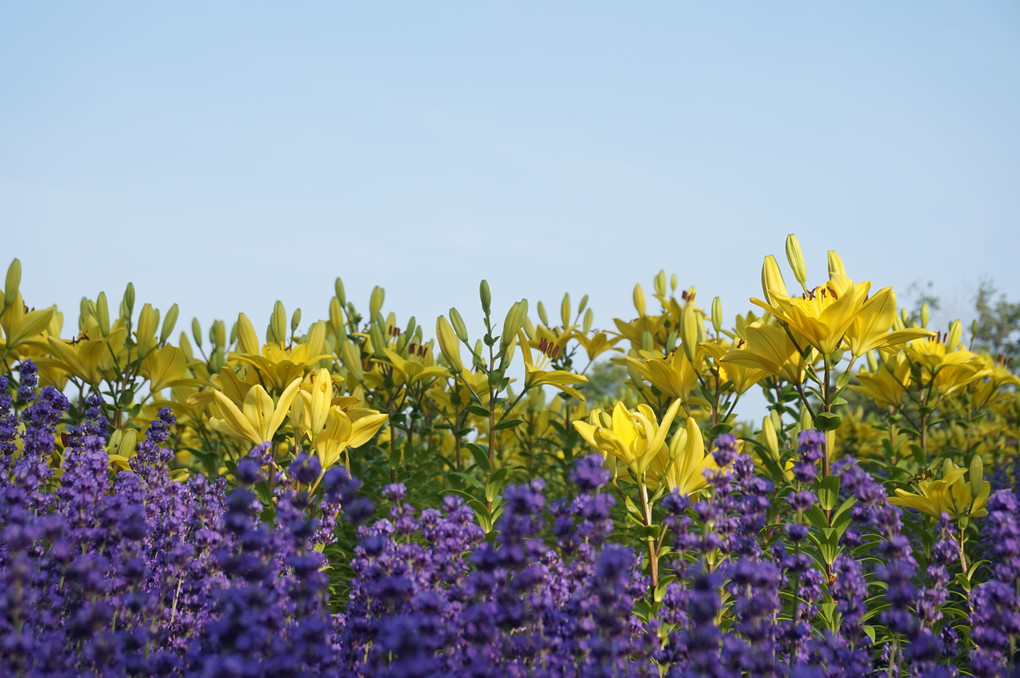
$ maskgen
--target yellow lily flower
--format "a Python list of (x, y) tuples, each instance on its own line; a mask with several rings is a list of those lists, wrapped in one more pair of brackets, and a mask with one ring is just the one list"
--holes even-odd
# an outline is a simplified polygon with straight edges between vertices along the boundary
[(936, 336), (933, 331), (922, 328), (913, 328), (890, 331), (896, 319), (896, 297), (891, 287), (886, 287), (867, 299), (856, 314), (846, 335), (846, 340), (853, 356), (859, 357), (874, 349), (886, 349), (918, 338)]
[(538, 364), (533, 362), (530, 344), (522, 333), (519, 342), (525, 362), (525, 389), (545, 385), (550, 385), (583, 401), (585, 397), (573, 387), (573, 385), (587, 382), (587, 377), (562, 370), (545, 370), (545, 368), (558, 353), (559, 347), (554, 344), (540, 343), (541, 357)]
[(806, 375), (806, 364), (801, 354), (784, 329), (775, 325), (767, 324), (760, 321), (755, 321), (743, 327), (736, 346), (723, 356), (722, 361), (755, 369), (761, 369), (772, 375), (780, 376), (794, 384), (802, 384)]
[(697, 384), (697, 372), (683, 351), (678, 350), (665, 357), (660, 354), (640, 350), (636, 352), (639, 357), (627, 356), (621, 359), (613, 359), (614, 362), (624, 362), (634, 367), (640, 375), (663, 393), (672, 399), (681, 399), (686, 398)]
[(323, 321), (316, 322), (311, 326), (304, 342), (291, 347), (269, 341), (259, 349), (258, 339), (250, 322), (242, 312), (238, 318), (237, 328), (239, 352), (232, 352), (229, 356), (230, 360), (251, 365), (259, 372), (270, 391), (281, 391), (295, 378), (299, 379), (303, 377), (306, 370), (322, 360), (332, 358), (331, 354), (327, 353), (325, 344), (326, 326)]
[[(389, 415), (369, 410), (359, 410), (348, 413), (333, 405), (328, 411), (323, 430), (317, 434), (313, 442), (313, 447), (320, 461), (324, 471), (336, 463), (348, 448), (358, 447), (368, 442), (375, 435), (385, 422)], [(349, 468), (349, 459), (345, 459), (345, 465)]]
[[(168, 345), (151, 350), (142, 362), (140, 369), (141, 375), (149, 379), (151, 392), (157, 393), (165, 388), (174, 386), (183, 381), (187, 371), (187, 360), (184, 351), (174, 346)], [(202, 383), (196, 380), (187, 380), (197, 385)]]
[(334, 382), (342, 378), (332, 376), (326, 368), (320, 368), (305, 377), (291, 410), (291, 419), (295, 429), (304, 433), (312, 440), (324, 429), (331, 407), (337, 407), (344, 410), (360, 403), (360, 399), (352, 396), (334, 396)]
[(875, 373), (871, 373), (861, 368), (857, 375), (860, 385), (852, 385), (851, 389), (864, 394), (880, 406), (891, 406), (895, 407), (901, 404), (903, 396), (911, 382), (910, 365), (901, 351), (892, 356), (888, 357)]
[(684, 495), (690, 495), (699, 492), (708, 486), (707, 474), (721, 470), (712, 454), (706, 452), (703, 436), (695, 419), (688, 417), (685, 427), (679, 429), (673, 436), (668, 447), (661, 448), (650, 469), (649, 475), (660, 480), (672, 491), (676, 491)]
[(774, 290), (770, 295), (771, 303), (752, 298), (751, 302), (767, 310), (784, 323), (808, 345), (813, 347), (824, 355), (830, 354), (840, 345), (864, 302), (870, 288), (870, 281), (854, 284), (849, 278), (837, 275), (824, 285), (798, 297), (787, 297)]
[(972, 491), (971, 483), (963, 478), (968, 471), (946, 460), (943, 470), (943, 477), (938, 480), (922, 480), (917, 484), (918, 492), (909, 492), (898, 487), (895, 491), (897, 496), (889, 499), (889, 503), (915, 509), (935, 518), (941, 517), (942, 513), (947, 513), (955, 520), (965, 516), (978, 517), (987, 516), (986, 501), (990, 493), (990, 482), (981, 480), (976, 496)]
[(641, 477), (664, 445), (670, 426), (682, 403), (675, 399), (659, 423), (650, 407), (642, 403), (638, 405), (637, 411), (630, 411), (621, 403), (617, 403), (612, 413), (610, 426), (603, 426), (601, 420), (598, 425), (581, 421), (574, 421), (573, 425), (580, 435), (606, 458), (613, 456), (625, 463), (636, 477)]
[(979, 356), (968, 350), (961, 347), (950, 351), (939, 335), (930, 338), (911, 341), (905, 352), (911, 360), (921, 365), (924, 373), (924, 383), (929, 384), (934, 378), (934, 386), (943, 395), (948, 394), (991, 374), (992, 370), (988, 368)]
[(56, 307), (39, 310), (28, 310), (23, 301), (21, 294), (17, 291), (11, 304), (5, 308), (0, 316), (0, 327), (3, 331), (3, 339), (0, 339), (0, 351), (6, 353), (26, 343), (47, 329), (53, 316), (56, 312)]
[(614, 348), (616, 344), (624, 338), (618, 335), (610, 339), (606, 332), (597, 332), (589, 336), (580, 332), (574, 336), (585, 351), (590, 362), (600, 355), (611, 350), (620, 350)]
[(722, 383), (730, 383), (733, 387), (737, 394), (743, 394), (751, 387), (769, 375), (768, 371), (759, 367), (753, 367), (735, 362), (725, 363), (721, 362), (729, 352), (735, 348), (734, 343), (719, 338), (699, 343), (699, 349), (715, 361), (715, 368), (719, 370), (719, 376)]
[(301, 382), (301, 378), (296, 378), (286, 387), (275, 406), (271, 397), (261, 384), (251, 387), (245, 396), (242, 408), (238, 408), (236, 404), (220, 391), (214, 391), (215, 403), (221, 416), (210, 418), (210, 425), (214, 430), (236, 438), (249, 441), (256, 445), (271, 441), (274, 435), (286, 417), (297, 395)]
[(405, 358), (396, 351), (389, 348), (381, 349), (387, 360), (373, 359), (374, 362), (392, 367), (394, 374), (395, 382), (404, 384), (410, 387), (422, 381), (429, 381), (436, 378), (449, 376), (449, 372), (446, 368), (431, 364), (431, 347), (425, 345), (418, 347), (411, 343), (410, 348), (411, 357)]

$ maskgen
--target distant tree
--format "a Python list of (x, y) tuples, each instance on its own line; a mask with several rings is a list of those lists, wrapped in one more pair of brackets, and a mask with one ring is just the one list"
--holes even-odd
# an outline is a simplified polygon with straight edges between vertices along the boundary
[(580, 387), (589, 405), (605, 407), (623, 398), (623, 393), (626, 388), (625, 382), (628, 377), (627, 369), (620, 365), (609, 361), (602, 360), (594, 363), (587, 373), (588, 381)]
[(994, 356), (1002, 356), (1008, 360), (1012, 360), (1013, 370), (1020, 369), (1020, 302), (1007, 301), (1004, 294), (1000, 294), (991, 280), (980, 281), (975, 303), (976, 318), (972, 324), (972, 349), (986, 351)]

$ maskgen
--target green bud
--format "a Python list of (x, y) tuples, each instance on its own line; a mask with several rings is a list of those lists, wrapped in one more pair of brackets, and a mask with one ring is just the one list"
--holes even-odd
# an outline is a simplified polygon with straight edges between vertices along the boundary
[(22, 266), (19, 258), (14, 258), (8, 268), (5, 281), (4, 292), (4, 308), (13, 304), (18, 294), (22, 273)]
[(592, 309), (589, 308), (585, 310), (583, 320), (583, 326), (582, 324), (583, 332), (586, 334), (591, 330), (593, 322), (594, 315)]
[(654, 279), (654, 287), (656, 295), (661, 297), (665, 297), (666, 291), (666, 275), (664, 270), (660, 270)]
[(927, 302), (923, 302), (920, 311), (920, 323), (921, 327), (927, 327), (929, 320), (929, 306)]
[(122, 302), (123, 306), (126, 310), (125, 316), (129, 318), (132, 314), (135, 301), (135, 289), (133, 283), (129, 282), (127, 285), (124, 293)]
[(723, 323), (722, 308), (721, 298), (717, 296), (713, 299), (711, 313), (711, 317), (713, 328), (717, 335), (721, 332)]
[(330, 326), (334, 333), (342, 333), (344, 326), (343, 308), (339, 299), (335, 297), (330, 300), (329, 312)]
[(337, 277), (335, 281), (335, 295), (343, 308), (347, 303), (344, 286), (341, 278)]
[[(238, 333), (238, 324), (236, 320), (232, 325), (229, 336), (229, 342), (231, 345), (235, 344), (237, 339)], [(225, 344), (218, 344), (218, 347), (222, 347), (225, 348)], [(217, 332), (217, 337), (222, 336), (221, 332)]]
[[(215, 320), (210, 329), (210, 340), (214, 346), (224, 347), (228, 344), (224, 320)], [(236, 323), (230, 332), (230, 343), (234, 342), (236, 338)]]
[(538, 336), (534, 325), (530, 319), (526, 316), (525, 316), (522, 323), (522, 327), (526, 335), (529, 339)]
[(300, 323), (301, 319), (301, 308), (296, 308), (292, 315), (290, 325), (290, 331), (292, 335), (297, 329)]
[(570, 325), (571, 315), (571, 305), (569, 293), (565, 293), (561, 305), (561, 315), (562, 327), (566, 328)]
[(201, 348), (202, 344), (202, 335), (200, 323), (197, 317), (193, 317), (191, 325), (192, 335), (195, 341), (197, 346)]
[(491, 293), (488, 282), (484, 279), (480, 281), (479, 290), (480, 299), (483, 312), (487, 317), (490, 314), (491, 310)]
[(678, 336), (675, 330), (670, 330), (667, 336), (664, 348), (668, 352), (672, 352), (676, 347), (678, 339)]
[(384, 302), (385, 293), (383, 287), (375, 286), (370, 296), (369, 315), (370, 318), (375, 318), (380, 312)]
[(702, 323), (698, 313), (693, 305), (688, 303), (681, 309), (681, 336), (683, 343), (683, 349), (685, 354), (692, 365), (695, 363), (697, 346), (699, 339), (699, 327)]
[(787, 236), (786, 243), (786, 251), (787, 259), (797, 281), (806, 289), (806, 266), (800, 245), (795, 235), (791, 233)]
[(468, 336), (465, 323), (456, 308), (451, 307), (449, 310), (449, 314), (450, 322), (459, 340), (463, 342), (468, 342)]
[(948, 351), (955, 351), (960, 345), (962, 337), (962, 323), (957, 319), (951, 322), (949, 328), (946, 340), (946, 346)]
[(500, 344), (501, 350), (505, 350), (509, 345), (519, 330), (521, 329), (526, 312), (527, 304), (526, 300), (522, 300), (513, 304), (508, 311), (503, 325), (503, 329), (500, 340)]
[[(409, 335), (414, 335), (418, 329), (415, 316), (411, 316), (408, 320), (406, 329), (405, 333)], [(420, 341), (416, 341), (416, 343), (420, 343)], [(419, 336), (422, 333), (418, 332)]]
[(361, 356), (354, 344), (345, 337), (340, 339), (340, 349), (339, 353), (343, 364), (355, 381), (361, 383), (364, 379), (364, 373)]
[(191, 343), (186, 332), (182, 331), (179, 336), (178, 345), (188, 360), (193, 360), (194, 355)]
[(581, 299), (578, 308), (578, 314), (585, 312), (588, 302), (588, 296), (586, 293)]
[(841, 259), (837, 252), (829, 250), (828, 253), (828, 271), (830, 279), (837, 275), (846, 275), (845, 268)]
[(674, 273), (671, 277), (670, 284), (671, 292), (675, 292), (678, 287), (678, 276)]
[(97, 297), (96, 304), (96, 311), (95, 315), (101, 333), (103, 337), (108, 336), (110, 331), (110, 322), (109, 311), (105, 292), (100, 292)]
[(178, 319), (179, 311), (178, 305), (174, 303), (167, 312), (162, 324), (159, 340), (161, 344), (167, 341), (173, 331)]
[(383, 332), (381, 323), (376, 322), (371, 325), (369, 335), (371, 340), (373, 355), (377, 358), (384, 358), (385, 356), (382, 349), (387, 346), (386, 338)]
[(83, 296), (80, 303), (79, 327), (79, 331), (83, 331), (87, 319), (96, 315), (95, 310), (95, 304), (88, 298)]
[(975, 454), (971, 462), (969, 472), (972, 498), (976, 499), (980, 494), (983, 477), (983, 460), (981, 454)]
[(768, 255), (764, 260), (761, 277), (762, 287), (766, 301), (772, 304), (774, 295), (787, 296), (787, 289), (780, 269), (773, 255)]
[(780, 451), (777, 431), (774, 423), (770, 415), (763, 418), (760, 441), (770, 454), (776, 461), (780, 461)]
[(281, 300), (275, 302), (270, 322), (267, 328), (266, 339), (266, 343), (286, 343), (286, 338), (287, 334), (286, 330), (287, 318), (285, 308)]
[(544, 304), (542, 301), (539, 301), (537, 305), (537, 311), (539, 318), (543, 325), (549, 327), (550, 325)]
[(646, 351), (650, 352), (654, 350), (654, 342), (653, 338), (651, 334), (647, 329), (641, 334), (641, 348)]
[(869, 371), (873, 374), (877, 372), (879, 368), (879, 364), (874, 351), (868, 351), (866, 354), (866, 359)]

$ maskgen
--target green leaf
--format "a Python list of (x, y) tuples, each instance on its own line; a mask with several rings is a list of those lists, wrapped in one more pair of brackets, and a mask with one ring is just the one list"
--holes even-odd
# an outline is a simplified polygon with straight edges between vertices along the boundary
[(836, 391), (838, 392), (844, 390), (849, 384), (851, 377), (851, 371), (845, 371), (840, 373), (836, 380)]
[(488, 446), (474, 443), (467, 443), (466, 446), (474, 458), (476, 463), (486, 475), (490, 475), (492, 468), (489, 459), (489, 453)]
[(676, 576), (672, 574), (668, 574), (662, 577), (661, 577), (653, 593), (653, 599), (655, 603), (661, 603), (665, 593), (667, 586), (675, 580)]
[(819, 501), (820, 507), (826, 511), (831, 511), (835, 508), (838, 497), (840, 485), (840, 476), (830, 475), (816, 481), (815, 488)]
[(502, 430), (512, 428), (520, 425), (524, 423), (524, 420), (517, 418), (509, 418), (501, 421), (494, 426), (493, 430)]
[(838, 429), (842, 421), (840, 417), (830, 412), (821, 412), (814, 417), (814, 425), (818, 430), (825, 431), (835, 430)]
[(484, 417), (488, 417), (490, 414), (490, 410), (483, 406), (473, 403), (467, 405), (465, 409), (469, 412), (476, 415)]
[(492, 502), (501, 494), (507, 483), (507, 470), (505, 467), (497, 470), (488, 481), (485, 486), (485, 497), (488, 502)]

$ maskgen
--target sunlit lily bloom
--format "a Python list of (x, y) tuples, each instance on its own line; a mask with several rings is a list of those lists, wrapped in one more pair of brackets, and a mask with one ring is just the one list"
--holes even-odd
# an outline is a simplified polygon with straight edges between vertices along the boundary
[(779, 376), (795, 384), (803, 383), (806, 375), (806, 364), (799, 350), (782, 327), (756, 321), (745, 326), (735, 347), (725, 354), (721, 361), (764, 370), (770, 374)]
[(416, 352), (417, 347), (412, 346), (411, 353), (408, 357), (404, 357), (396, 351), (389, 348), (383, 348), (382, 351), (385, 356), (386, 360), (374, 359), (374, 362), (392, 367), (394, 375), (394, 381), (411, 387), (422, 381), (429, 381), (441, 377), (449, 376), (449, 369), (431, 363), (431, 350), (427, 345), (420, 347), (421, 354)]
[(0, 318), (0, 327), (3, 331), (3, 336), (0, 340), (0, 353), (10, 352), (40, 335), (49, 325), (51, 320), (56, 312), (56, 307), (39, 310), (28, 310), (25, 306), (19, 291), (15, 296), (13, 302), (5, 308)]
[(846, 334), (846, 340), (852, 355), (858, 357), (874, 349), (886, 349), (919, 338), (935, 336), (935, 332), (924, 328), (908, 328), (891, 331), (896, 317), (896, 297), (891, 287), (886, 287), (867, 299), (856, 314)]
[(624, 362), (630, 365), (646, 380), (671, 399), (686, 398), (697, 384), (697, 373), (683, 351), (678, 350), (665, 357), (660, 354), (643, 351), (637, 351), (637, 356), (627, 356), (621, 359), (613, 359), (614, 362)]
[(706, 450), (703, 436), (696, 420), (688, 416), (686, 424), (673, 435), (668, 446), (660, 449), (649, 470), (649, 477), (656, 478), (667, 486), (670, 491), (676, 491), (683, 495), (695, 494), (707, 487), (709, 475), (720, 470), (713, 455)]
[(883, 364), (873, 373), (863, 369), (858, 372), (857, 377), (859, 384), (852, 385), (851, 389), (863, 394), (881, 406), (900, 406), (903, 396), (911, 382), (910, 366), (905, 356), (901, 351), (886, 358)]
[(606, 458), (612, 456), (625, 463), (636, 477), (640, 477), (648, 468), (652, 461), (664, 445), (670, 426), (680, 407), (680, 400), (675, 400), (659, 422), (649, 405), (639, 404), (636, 411), (631, 411), (622, 404), (618, 402), (614, 408), (608, 426), (579, 421), (573, 422), (574, 427), (583, 438)]
[(539, 363), (533, 361), (531, 346), (525, 337), (521, 336), (518, 342), (521, 348), (525, 363), (525, 389), (545, 385), (550, 385), (583, 401), (585, 397), (572, 386), (587, 382), (587, 378), (581, 375), (561, 370), (549, 370), (545, 369), (558, 353), (558, 347), (554, 344), (541, 344)]
[(910, 359), (922, 366), (925, 384), (931, 383), (934, 378), (934, 387), (942, 394), (948, 394), (991, 374), (991, 370), (978, 355), (959, 346), (954, 350), (948, 350), (946, 345), (941, 339), (941, 335), (912, 341), (904, 350)]
[(897, 496), (889, 499), (891, 504), (912, 508), (936, 518), (947, 512), (954, 520), (964, 516), (979, 517), (987, 516), (986, 501), (990, 493), (990, 482), (981, 480), (976, 497), (972, 489), (972, 483), (964, 479), (967, 470), (947, 460), (942, 478), (937, 480), (931, 479), (920, 480), (917, 484), (917, 492), (909, 492), (898, 487), (895, 491)]
[(273, 436), (286, 418), (300, 387), (301, 379), (297, 378), (287, 385), (276, 404), (261, 384), (253, 386), (246, 394), (241, 408), (219, 391), (214, 391), (215, 404), (220, 416), (210, 418), (210, 425), (214, 430), (236, 438), (249, 441), (256, 445), (272, 441)]
[[(313, 447), (320, 461), (324, 471), (336, 463), (348, 448), (356, 448), (368, 442), (379, 430), (387, 419), (387, 414), (369, 410), (353, 410), (347, 413), (338, 407), (333, 406), (328, 411), (323, 430), (317, 434), (313, 442)], [(349, 460), (345, 459), (345, 465), (349, 467)]]

